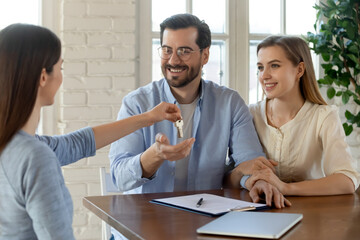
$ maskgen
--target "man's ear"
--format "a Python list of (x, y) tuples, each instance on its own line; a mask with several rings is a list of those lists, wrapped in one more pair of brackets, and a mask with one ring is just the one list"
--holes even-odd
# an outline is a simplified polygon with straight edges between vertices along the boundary
[(208, 48), (204, 48), (202, 51), (202, 65), (208, 64), (207, 63), (209, 59), (209, 53), (210, 55), (209, 50), (210, 47), (206, 47)]
[(47, 83), (48, 77), (47, 73), (45, 68), (43, 68), (41, 72), (39, 85), (41, 87), (45, 87)]

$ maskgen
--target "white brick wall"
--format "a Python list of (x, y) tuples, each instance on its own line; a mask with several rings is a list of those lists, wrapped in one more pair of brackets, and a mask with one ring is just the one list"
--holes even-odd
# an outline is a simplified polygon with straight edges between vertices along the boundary
[[(115, 120), (123, 96), (137, 87), (135, 78), (136, 40), (135, 28), (136, 24), (136, 11), (135, 0), (60, 0), (60, 37), (63, 43), (64, 73), (64, 82), (60, 90), (58, 107), (57, 126), (59, 134), (70, 132), (86, 126), (93, 126)], [(71, 193), (74, 205), (74, 220), (73, 224), (75, 237), (83, 240), (101, 239), (101, 220), (82, 206), (82, 197), (92, 195), (100, 195), (99, 174), (99, 166), (109, 167), (108, 153), (109, 147), (105, 147), (97, 152), (95, 157), (84, 159), (62, 169), (66, 183)], [(352, 148), (353, 154), (356, 159), (360, 159), (360, 130), (356, 129), (354, 134), (349, 137), (349, 143)]]
[[(124, 95), (136, 88), (135, 73), (135, 44), (136, 40), (135, 29), (135, 0), (60, 0), (60, 14), (61, 18), (60, 29), (60, 37), (63, 44), (64, 72), (64, 81), (59, 93), (58, 120), (57, 125), (59, 134), (67, 133), (86, 126), (93, 126), (115, 120)], [(73, 226), (76, 239), (101, 239), (101, 220), (82, 206), (82, 197), (92, 195), (100, 195), (99, 172), (99, 167), (109, 167), (108, 152), (110, 147), (106, 147), (97, 151), (96, 157), (81, 160), (74, 164), (62, 168), (64, 177), (74, 203), (74, 211)]]

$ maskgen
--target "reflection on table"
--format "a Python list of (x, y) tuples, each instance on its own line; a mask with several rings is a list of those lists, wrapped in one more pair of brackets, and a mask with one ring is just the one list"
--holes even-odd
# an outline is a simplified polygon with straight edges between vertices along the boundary
[[(179, 196), (190, 194), (208, 193), (247, 201), (251, 201), (247, 190), (227, 189), (221, 190), (197, 191), (164, 193), (99, 196), (91, 196), (83, 198), (83, 205), (96, 215), (130, 239), (154, 239), (158, 240), (179, 239), (248, 239), (246, 238), (236, 238), (219, 236), (201, 235), (196, 233), (196, 229), (215, 219), (215, 218), (155, 204), (148, 202), (152, 199)], [(303, 220), (283, 236), (281, 240), (314, 239), (360, 239), (360, 191), (358, 190), (355, 194), (334, 196), (310, 197), (287, 197), (292, 202), (292, 206), (284, 209), (275, 209), (267, 210), (267, 212), (303, 213)]]

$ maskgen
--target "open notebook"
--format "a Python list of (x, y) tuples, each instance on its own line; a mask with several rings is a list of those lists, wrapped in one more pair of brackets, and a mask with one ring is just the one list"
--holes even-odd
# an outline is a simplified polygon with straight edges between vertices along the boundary
[(280, 238), (285, 233), (303, 218), (303, 214), (285, 213), (259, 212), (230, 212), (197, 229), (197, 233), (206, 234), (245, 237), (276, 239)]
[[(156, 199), (151, 200), (150, 202), (158, 204), (176, 208), (210, 216), (219, 216), (230, 211), (235, 210), (253, 210), (266, 209), (269, 207), (265, 204), (255, 203), (229, 198), (211, 194), (203, 194), (198, 194), (175, 197)], [(200, 199), (202, 199), (200, 206), (196, 206)]]

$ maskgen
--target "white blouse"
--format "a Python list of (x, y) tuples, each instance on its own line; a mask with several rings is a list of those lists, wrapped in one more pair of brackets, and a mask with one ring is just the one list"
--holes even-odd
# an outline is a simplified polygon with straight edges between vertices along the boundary
[(349, 177), (353, 182), (356, 190), (359, 184), (360, 176), (356, 169), (358, 164), (351, 156), (350, 149), (346, 142), (346, 138), (338, 113), (337, 107), (333, 106), (321, 105), (316, 104), (306, 101), (295, 117), (295, 118), (278, 128), (273, 127), (268, 124), (266, 114), (266, 100), (249, 106), (251, 112), (254, 118), (254, 123), (265, 152), (268, 158), (278, 162), (277, 171), (277, 175), (283, 182), (295, 182), (314, 179), (318, 179), (336, 173), (342, 173)]

